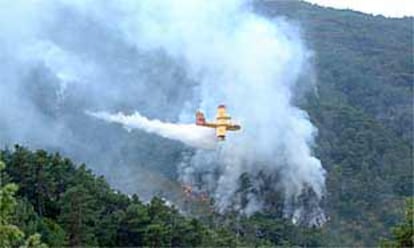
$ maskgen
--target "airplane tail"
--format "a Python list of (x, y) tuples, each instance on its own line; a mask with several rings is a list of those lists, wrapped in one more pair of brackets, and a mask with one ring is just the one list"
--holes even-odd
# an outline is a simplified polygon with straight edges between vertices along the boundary
[(206, 122), (204, 114), (202, 112), (198, 111), (196, 114), (196, 125), (205, 125)]

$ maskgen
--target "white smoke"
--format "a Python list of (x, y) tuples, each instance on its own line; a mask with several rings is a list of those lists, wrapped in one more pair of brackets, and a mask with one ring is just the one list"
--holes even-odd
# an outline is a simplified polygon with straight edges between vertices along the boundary
[(214, 130), (208, 128), (197, 126), (193, 124), (182, 124), (166, 123), (159, 120), (151, 120), (143, 116), (137, 112), (131, 115), (126, 115), (122, 113), (112, 114), (104, 112), (85, 112), (88, 114), (99, 119), (114, 123), (122, 124), (124, 128), (129, 131), (132, 129), (141, 129), (149, 133), (154, 133), (165, 138), (176, 140), (193, 147), (204, 149), (214, 149), (217, 145)]
[[(298, 28), (291, 25), (283, 19), (269, 20), (252, 13), (245, 1), (232, 0), (226, 1), (150, 1), (131, 2), (124, 6), (126, 15), (121, 22), (121, 29), (132, 44), (143, 50), (161, 49), (178, 61), (186, 65), (187, 73), (200, 84), (195, 89), (200, 95), (200, 106), (194, 105), (182, 115), (187, 116), (198, 107), (208, 110), (207, 115), (212, 116), (218, 103), (225, 103), (233, 116), (239, 119), (243, 126), (243, 132), (227, 141), (220, 152), (219, 161), (219, 177), (206, 182), (215, 190), (215, 196), (218, 208), (223, 211), (231, 207), (238, 188), (239, 177), (245, 172), (255, 177), (260, 172), (280, 174), (280, 178), (266, 187), (283, 189), (286, 203), (286, 216), (293, 216), (300, 196), (310, 187), (318, 199), (322, 198), (324, 190), (325, 172), (319, 160), (313, 156), (311, 150), (316, 132), (306, 113), (293, 105), (292, 100), (293, 90), (307, 65), (310, 53), (303, 44)], [(187, 164), (183, 164), (180, 170), (182, 180), (196, 180), (191, 177), (204, 172), (202, 168), (209, 167), (204, 151), (199, 151)], [(246, 208), (247, 214), (259, 210), (263, 204), (259, 196), (253, 196)]]
[[(306, 82), (311, 53), (306, 47), (300, 35), (300, 29), (282, 18), (270, 20), (253, 13), (250, 1), (238, 0), (136, 0), (107, 1), (89, 0), (21, 1), (4, 1), (0, 14), (0, 58), (6, 62), (1, 69), (0, 97), (9, 98), (9, 104), (0, 107), (2, 133), (7, 141), (57, 145), (77, 154), (83, 154), (87, 146), (80, 137), (91, 135), (78, 119), (75, 110), (94, 109), (118, 109), (124, 106), (133, 107), (147, 115), (144, 111), (160, 114), (157, 118), (179, 118), (178, 123), (192, 123), (196, 109), (206, 109), (207, 120), (214, 117), (217, 105), (223, 103), (227, 105), (229, 113), (242, 124), (242, 131), (233, 133), (216, 151), (197, 150), (194, 154), (182, 154), (186, 158), (178, 165), (179, 179), (185, 183), (200, 185), (212, 193), (219, 211), (234, 209), (247, 214), (266, 208), (268, 197), (262, 191), (266, 189), (283, 193), (285, 216), (300, 222), (307, 218), (302, 197), (312, 191), (311, 211), (318, 214), (306, 223), (314, 223), (324, 216), (318, 205), (325, 192), (325, 171), (320, 162), (311, 152), (317, 130), (310, 121), (307, 113), (294, 105), (295, 89), (307, 87), (310, 82)], [(173, 124), (147, 119), (137, 113), (131, 116), (96, 113), (96, 117), (119, 123), (130, 128), (138, 128), (197, 147), (203, 146), (211, 139), (195, 125)], [(41, 71), (39, 82), (58, 82), (57, 90), (65, 112), (53, 115), (49, 96), (41, 97), (45, 89), (31, 83), (32, 72)], [(246, 173), (252, 181), (246, 204), (240, 203), (240, 177)], [(39, 92), (33, 100), (27, 98), (28, 86), (33, 87)], [(103, 136), (84, 140), (97, 140), (106, 143)], [(68, 95), (61, 93), (69, 90)]]

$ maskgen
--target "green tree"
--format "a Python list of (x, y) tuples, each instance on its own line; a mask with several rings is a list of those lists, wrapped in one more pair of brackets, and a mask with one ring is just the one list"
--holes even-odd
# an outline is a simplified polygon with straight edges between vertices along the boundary
[[(34, 248), (43, 248), (48, 247), (40, 241), (40, 235), (36, 234), (29, 236), (26, 240), (24, 239), (25, 235), (18, 227), (10, 223), (12, 216), (17, 205), (17, 202), (14, 196), (18, 189), (17, 185), (13, 183), (9, 183), (3, 186), (0, 180), (0, 247), (14, 247), (20, 245), (25, 248), (33, 247)], [(3, 177), (3, 171), (5, 167), (4, 163), (0, 160), (0, 179), (4, 178)]]
[(146, 230), (146, 226), (150, 224), (151, 219), (148, 213), (148, 209), (143, 205), (139, 203), (134, 203), (129, 206), (123, 214), (118, 231), (117, 240), (119, 246), (144, 246), (144, 239)]
[(94, 233), (97, 220), (96, 209), (96, 200), (89, 194), (88, 190), (81, 185), (77, 185), (68, 189), (64, 194), (61, 200), (61, 214), (58, 219), (59, 223), (64, 227), (68, 235), (68, 242), (70, 246), (74, 246), (97, 245), (97, 241)]
[[(15, 246), (20, 243), (21, 243), (24, 237), (24, 233), (16, 226), (9, 223), (13, 210), (16, 206), (16, 201), (14, 195), (18, 188), (16, 184), (10, 184), (0, 187), (0, 247), (8, 247)], [(0, 163), (0, 166), (4, 166), (3, 163)]]
[(414, 247), (414, 198), (412, 197), (406, 200), (405, 219), (402, 223), (397, 225), (396, 227), (392, 228), (392, 238), (389, 240), (381, 240), (381, 247)]

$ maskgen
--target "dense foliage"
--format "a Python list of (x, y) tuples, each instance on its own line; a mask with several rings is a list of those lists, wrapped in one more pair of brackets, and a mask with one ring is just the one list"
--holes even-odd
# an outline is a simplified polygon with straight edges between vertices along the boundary
[(296, 22), (300, 28), (310, 49), (315, 52), (313, 56), (317, 90), (317, 94), (310, 94), (308, 101), (298, 100), (309, 113), (312, 121), (319, 129), (316, 152), (328, 172), (326, 208), (331, 219), (323, 229), (323, 244), (331, 246), (356, 246), (376, 246), (380, 236), (386, 237), (390, 235), (389, 229), (403, 218), (404, 197), (413, 196), (414, 185), (413, 180), (413, 89), (414, 75), (413, 44), (413, 17), (399, 18), (386, 18), (382, 16), (373, 16), (349, 10), (337, 10), (330, 8), (323, 8), (300, 1), (257, 1), (256, 11), (271, 17), (284, 16), (292, 22)]
[(414, 247), (414, 198), (408, 198), (406, 201), (405, 220), (393, 228), (392, 229), (392, 240), (384, 240), (380, 243), (382, 247)]
[[(0, 185), (0, 247), (13, 247), (18, 246), (24, 248), (34, 247), (39, 248), (46, 248), (47, 246), (40, 241), (40, 235), (36, 233), (30, 236), (25, 240), (25, 233), (17, 226), (10, 222), (16, 207), (18, 205), (14, 196), (18, 188), (18, 186), (14, 183), (8, 183), (4, 185)], [(3, 171), (5, 167), (4, 163), (0, 160), (0, 179), (4, 178)]]
[[(390, 19), (379, 16), (372, 16), (347, 10), (343, 11), (317, 7), (300, 1), (256, 1), (255, 10), (270, 17), (283, 15), (300, 26), (309, 47), (315, 52), (314, 56), (317, 94), (309, 94), (305, 102), (301, 97), (296, 100), (309, 112), (311, 120), (318, 128), (319, 132), (315, 152), (327, 170), (327, 193), (324, 205), (330, 220), (321, 229), (311, 229), (292, 225), (289, 221), (283, 219), (277, 210), (278, 197), (275, 197), (275, 210), (248, 218), (230, 213), (224, 216), (206, 210), (205, 206), (195, 206), (202, 214), (197, 214), (198, 219), (192, 219), (160, 198), (144, 203), (135, 195), (129, 196), (112, 189), (102, 177), (96, 177), (83, 165), (77, 166), (70, 160), (41, 150), (33, 152), (19, 146), (11, 150), (3, 150), (0, 157), (7, 165), (1, 179), (1, 227), (12, 231), (17, 246), (28, 242), (23, 237), (34, 237), (36, 244), (41, 245), (36, 234), (41, 235), (41, 241), (52, 247), (93, 245), (98, 246), (213, 246), (259, 245), (340, 246), (377, 246), (381, 238), (389, 239), (380, 243), (385, 247), (412, 246), (413, 228), (412, 214), (413, 200), (408, 200), (404, 219), (404, 200), (413, 196), (413, 112), (412, 102), (414, 75), (413, 46), (413, 18)], [(165, 165), (180, 158), (173, 150), (174, 144), (164, 143), (162, 139), (144, 136), (151, 142), (151, 147), (170, 154), (171, 160), (153, 160), (147, 167), (161, 168), (157, 171), (174, 178), (174, 168)], [(141, 146), (148, 145), (136, 141), (135, 137), (127, 138), (117, 136), (108, 138), (108, 143), (128, 140), (125, 145), (139, 151), (132, 155), (123, 150), (118, 157), (139, 161), (144, 155), (139, 153)], [(142, 166), (132, 173), (142, 173)], [(107, 159), (104, 153), (101, 159)]]
[(128, 196), (112, 189), (102, 177), (96, 177), (83, 165), (75, 166), (71, 160), (61, 157), (58, 153), (50, 154), (42, 150), (33, 152), (23, 147), (17, 145), (11, 150), (1, 150), (1, 157), (7, 166), (5, 171), (2, 175), (2, 183), (8, 189), (12, 184), (17, 193), (17, 201), (12, 198), (14, 211), (8, 214), (12, 225), (22, 230), (19, 235), (23, 237), (23, 233), (41, 235), (42, 241), (52, 247), (67, 246), (97, 246), (116, 247), (145, 246), (162, 247), (166, 246), (183, 247), (206, 246), (218, 247), (227, 246), (246, 246), (259, 245), (264, 246), (285, 245), (316, 246), (321, 244), (319, 231), (295, 226), (278, 216), (258, 214), (250, 218), (239, 216), (234, 213), (221, 215), (213, 211), (205, 211), (203, 216), (198, 220), (184, 216), (178, 209), (162, 199), (155, 197), (148, 203), (142, 203), (136, 195)]
[[(166, 205), (166, 201), (154, 197), (151, 202), (145, 204), (135, 195), (129, 196), (113, 190), (102, 177), (96, 177), (83, 165), (76, 167), (69, 159), (63, 158), (58, 154), (49, 154), (41, 150), (33, 152), (16, 145), (13, 151), (7, 150), (1, 152), (1, 156), (6, 165), (6, 172), (2, 176), (6, 197), (2, 197), (2, 216), (4, 207), (10, 206), (7, 211), (15, 210), (9, 219), (11, 225), (6, 224), (8, 229), (16, 229), (14, 236), (19, 239), (23, 237), (23, 232), (29, 235), (39, 233), (43, 241), (51, 247), (72, 246), (104, 246), (118, 247), (143, 246), (162, 247), (166, 246), (183, 247), (206, 246), (227, 246), (246, 245), (228, 230), (219, 227), (212, 229), (207, 227), (195, 219), (184, 217), (175, 207)], [(12, 196), (18, 185), (17, 202)]]
[[(326, 228), (321, 230), (295, 226), (277, 216), (266, 214), (257, 214), (249, 218), (230, 213), (225, 216), (210, 212), (199, 220), (184, 217), (175, 207), (156, 197), (146, 204), (142, 203), (136, 195), (129, 196), (113, 190), (102, 177), (96, 177), (83, 165), (76, 167), (69, 159), (63, 158), (58, 154), (49, 154), (42, 150), (33, 152), (16, 145), (13, 150), (5, 150), (0, 153), (7, 166), (5, 172), (1, 172), (1, 221), (0, 225), (2, 246), (43, 247), (47, 244), (52, 247), (67, 246), (105, 246), (109, 247), (130, 246), (174, 246), (183, 247), (206, 246), (238, 246), (243, 245), (278, 246), (321, 246), (327, 241)], [(413, 232), (413, 198), (407, 201), (406, 220), (392, 230), (396, 240), (382, 241), (383, 246), (392, 247), (412, 242)], [(24, 235), (30, 236), (25, 240)], [(3, 162), (0, 167), (4, 168)]]

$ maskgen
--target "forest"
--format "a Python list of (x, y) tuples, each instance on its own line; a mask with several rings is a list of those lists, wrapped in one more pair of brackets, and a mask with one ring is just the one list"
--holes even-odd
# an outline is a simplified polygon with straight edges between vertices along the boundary
[[(327, 195), (322, 204), (329, 219), (324, 226), (317, 228), (295, 225), (282, 216), (277, 199), (273, 210), (247, 217), (230, 212), (223, 215), (209, 208), (214, 202), (190, 201), (191, 211), (183, 211), (164, 197), (162, 192), (147, 200), (137, 194), (124, 192), (94, 169), (99, 168), (99, 161), (111, 165), (116, 159), (109, 159), (103, 148), (117, 147), (117, 139), (124, 139), (117, 157), (129, 161), (146, 161), (144, 167), (159, 171), (172, 181), (175, 176), (174, 168), (164, 164), (171, 164), (180, 159), (175, 145), (156, 138), (144, 144), (139, 142), (150, 136), (135, 134), (128, 138), (108, 134), (108, 144), (89, 148), (103, 153), (99, 158), (67, 157), (52, 147), (41, 149), (19, 144), (7, 146), (1, 149), (0, 214), (0, 247), (46, 247), (79, 246), (128, 247), (136, 246), (177, 247), (293, 246), (314, 247), (357, 246), (414, 247), (413, 114), (413, 84), (414, 80), (413, 17), (389, 18), (374, 16), (352, 11), (318, 7), (301, 1), (255, 1), (254, 11), (270, 18), (281, 16), (299, 25), (308, 44), (314, 53), (313, 59), (317, 92), (308, 93), (306, 99), (297, 99), (299, 105), (308, 112), (311, 120), (318, 128), (315, 152), (327, 171)], [(152, 155), (144, 150), (144, 146), (162, 148), (164, 155), (147, 162), (146, 157)], [(47, 91), (40, 86), (31, 91), (41, 104), (47, 105)], [(250, 178), (240, 177), (241, 191), (248, 191)], [(103, 129), (97, 128), (97, 135), (106, 135)], [(90, 137), (90, 146), (94, 146), (96, 141)], [(140, 174), (138, 168), (129, 173)]]
[[(274, 215), (258, 214), (249, 218), (238, 216), (234, 214), (220, 215), (211, 211), (200, 220), (184, 215), (175, 206), (155, 196), (150, 202), (143, 203), (136, 194), (130, 196), (112, 189), (103, 177), (96, 177), (84, 164), (77, 166), (70, 160), (56, 153), (51, 155), (42, 149), (34, 152), (17, 145), (12, 150), (1, 150), (1, 156), (4, 161), (0, 163), (1, 182), (0, 193), (1, 198), (0, 218), (0, 243), (1, 247), (43, 247), (84, 246), (125, 247), (139, 246), (162, 247), (193, 247), (197, 246), (220, 247), (251, 246), (324, 246), (324, 230), (296, 226), (283, 219)], [(393, 239), (380, 239), (380, 244), (385, 247), (412, 247), (414, 199), (412, 198), (406, 201), (405, 219), (392, 229)]]

